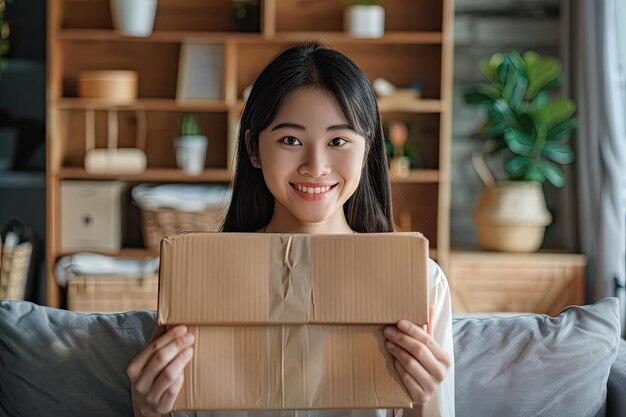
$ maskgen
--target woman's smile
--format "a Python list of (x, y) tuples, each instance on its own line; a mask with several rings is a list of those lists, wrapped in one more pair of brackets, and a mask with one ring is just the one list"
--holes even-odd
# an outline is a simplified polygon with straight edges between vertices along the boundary
[(313, 184), (299, 183), (290, 183), (291, 187), (298, 196), (308, 201), (319, 201), (324, 199), (328, 197), (337, 187), (338, 183), (332, 184), (323, 184), (317, 183)]

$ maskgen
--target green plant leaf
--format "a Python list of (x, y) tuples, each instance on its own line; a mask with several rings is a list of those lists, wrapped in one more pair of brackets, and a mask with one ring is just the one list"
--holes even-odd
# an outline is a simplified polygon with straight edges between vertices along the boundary
[(570, 118), (556, 124), (549, 129), (548, 134), (548, 141), (562, 142), (569, 138), (570, 133), (573, 129), (577, 128), (578, 124), (576, 118)]
[(539, 168), (541, 172), (550, 183), (556, 187), (559, 188), (563, 187), (565, 183), (565, 178), (564, 174), (562, 170), (552, 163), (545, 159), (539, 160)]
[(526, 70), (529, 83), (528, 89), (526, 95), (526, 99), (531, 99), (539, 92), (545, 89), (548, 84), (558, 79), (562, 72), (561, 63), (557, 58), (551, 57), (539, 57), (529, 54), (530, 55), (524, 55), (530, 57), (530, 60), (525, 60), (526, 64)]
[(524, 72), (525, 64), (524, 60), (520, 52), (515, 49), (513, 49), (509, 51), (508, 56), (511, 62), (517, 70), (518, 70), (522, 71), (522, 76), (526, 76), (523, 73)]
[(519, 111), (522, 107), (522, 102), (524, 98), (527, 88), (528, 84), (528, 80), (522, 76), (518, 76), (516, 82), (515, 86), (510, 98), (510, 107), (516, 111)]
[(548, 92), (544, 91), (540, 91), (535, 97), (532, 101), (532, 106), (533, 104), (534, 109), (540, 109), (540, 110), (544, 109), (548, 106), (549, 102)]
[(465, 101), (470, 104), (479, 104), (490, 103), (500, 98), (501, 96), (500, 91), (496, 88), (491, 85), (485, 84), (481, 84), (477, 86), (468, 90), (464, 95)]
[(529, 157), (519, 155), (515, 155), (507, 159), (505, 165), (505, 169), (508, 174), (510, 178), (523, 178), (530, 163)]
[(500, 117), (505, 120), (509, 127), (516, 129), (520, 127), (514, 113), (509, 106), (509, 102), (503, 99), (499, 99), (494, 101), (492, 109), (493, 111), (498, 113), (498, 117)]
[(497, 53), (488, 58), (481, 60), (480, 65), (481, 71), (486, 78), (490, 81), (494, 83), (498, 82), (498, 78), (497, 73), (498, 67), (502, 64), (503, 58), (503, 54)]
[(539, 116), (548, 127), (551, 127), (558, 123), (571, 117), (576, 112), (576, 107), (573, 101), (568, 99), (556, 99), (548, 104), (548, 106), (544, 109), (539, 111)]
[(525, 156), (529, 156), (533, 148), (533, 139), (524, 133), (518, 130), (510, 129), (504, 133), (504, 138), (508, 147), (512, 152), (516, 154)]
[(574, 154), (572, 150), (566, 146), (555, 142), (547, 142), (544, 148), (543, 153), (544, 156), (549, 159), (560, 164), (568, 164), (574, 161)]
[(490, 119), (481, 129), (481, 133), (488, 138), (492, 138), (497, 137), (503, 135), (505, 131), (508, 127), (507, 123), (502, 120)]
[(529, 163), (527, 171), (526, 169), (524, 180), (536, 181), (542, 183), (544, 182), (546, 178), (542, 171), (538, 168), (536, 164), (532, 163)]

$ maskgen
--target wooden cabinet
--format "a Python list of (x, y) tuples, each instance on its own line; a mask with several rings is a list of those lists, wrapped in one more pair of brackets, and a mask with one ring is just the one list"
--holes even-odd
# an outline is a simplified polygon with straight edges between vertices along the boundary
[(486, 252), (460, 251), (453, 250), (450, 255), (449, 281), (452, 295), (452, 304), (454, 313), (479, 312), (531, 312), (555, 315), (567, 306), (584, 304), (584, 281), (586, 261), (585, 255), (557, 253), (544, 253), (522, 254)]
[[(239, 33), (233, 21), (233, 0), (159, 0), (153, 34), (146, 38), (126, 37), (114, 32), (107, 0), (48, 0), (49, 21), (48, 26), (48, 121), (47, 215), (48, 305), (62, 306), (62, 294), (53, 277), (54, 264), (60, 255), (60, 216), (59, 185), (63, 179), (126, 181), (130, 185), (140, 182), (229, 182), (234, 149), (234, 127), (243, 107), (243, 90), (254, 82), (261, 70), (283, 48), (307, 40), (318, 40), (347, 54), (361, 67), (370, 80), (381, 76), (402, 88), (419, 79), (423, 86), (421, 99), (405, 103), (380, 100), (382, 121), (397, 120), (408, 122), (413, 126), (410, 142), (420, 153), (422, 164), (404, 178), (393, 178), (394, 221), (402, 230), (420, 230), (431, 241), (432, 253), (446, 270), (449, 245), (449, 177), (453, 34), (452, 0), (396, 0), (385, 3), (386, 33), (382, 39), (354, 39), (343, 30), (343, 2), (339, 0), (259, 0), (259, 30), (255, 33)], [(119, 115), (119, 147), (134, 147), (137, 129), (136, 110), (145, 111), (147, 131), (147, 170), (140, 175), (90, 174), (84, 170), (85, 142), (85, 113), (87, 109), (105, 110), (115, 108)], [(202, 43), (220, 46), (223, 53), (222, 91), (219, 100), (177, 101), (180, 55), (185, 43)], [(138, 99), (123, 106), (78, 98), (77, 77), (82, 70), (131, 69), (138, 73)], [(180, 114), (188, 111), (198, 112), (202, 131), (210, 138), (205, 170), (199, 177), (189, 177), (177, 168), (173, 146)], [(135, 240), (125, 239), (120, 255), (133, 257), (154, 255), (154, 251), (144, 250)], [(106, 118), (101, 114), (95, 120), (97, 147), (106, 147)], [(129, 228), (138, 236), (141, 223), (130, 216)]]

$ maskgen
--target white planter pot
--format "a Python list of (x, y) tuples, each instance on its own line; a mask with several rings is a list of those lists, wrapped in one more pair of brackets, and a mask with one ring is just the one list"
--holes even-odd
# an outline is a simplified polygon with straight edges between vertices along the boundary
[(378, 5), (357, 5), (346, 8), (344, 16), (344, 27), (354, 38), (380, 38), (384, 36), (385, 16), (385, 11), (383, 7)]
[(534, 252), (539, 249), (543, 241), (546, 226), (551, 223), (552, 217), (547, 209), (541, 184), (533, 181), (505, 181), (497, 183), (493, 186), (485, 186), (479, 200), (478, 206), (474, 212), (474, 220), (480, 245), (483, 249), (488, 250), (514, 252)]
[(206, 136), (199, 135), (195, 136), (182, 136), (177, 138), (175, 143), (176, 149), (176, 158), (178, 167), (182, 169), (187, 175), (199, 175), (203, 172), (204, 168), (208, 139)]
[(157, 0), (110, 0), (111, 12), (114, 28), (127, 36), (140, 37), (146, 37), (150, 35), (153, 29), (157, 5)]

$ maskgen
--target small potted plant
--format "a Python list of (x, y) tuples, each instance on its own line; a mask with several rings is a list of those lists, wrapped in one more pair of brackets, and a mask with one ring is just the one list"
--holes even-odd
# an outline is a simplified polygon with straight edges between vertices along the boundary
[[(564, 172), (557, 166), (571, 163), (575, 157), (567, 142), (570, 133), (577, 125), (574, 115), (576, 107), (574, 101), (563, 98), (551, 99), (547, 93), (561, 82), (562, 76), (561, 62), (556, 58), (540, 56), (532, 51), (521, 54), (514, 50), (505, 54), (498, 53), (481, 62), (481, 70), (489, 82), (475, 86), (465, 93), (466, 103), (484, 106), (488, 118), (479, 131), (480, 136), (486, 140), (484, 152), (474, 156), (474, 163), (485, 184), (474, 217), (480, 244), (483, 249), (519, 252), (533, 252), (539, 249), (543, 240), (545, 228), (552, 220), (551, 214), (547, 211), (542, 185), (546, 180), (556, 187), (562, 187), (565, 182)], [(503, 166), (507, 181), (496, 181), (484, 161), (483, 155), (491, 156), (498, 154), (505, 157)]]
[(380, 38), (384, 36), (385, 26), (385, 11), (381, 3), (382, 0), (344, 0), (346, 7), (344, 14), (344, 29), (350, 33), (354, 38)]
[(6, 62), (4, 57), (9, 51), (9, 35), (10, 30), (9, 23), (4, 19), (4, 15), (7, 4), (11, 3), (11, 0), (0, 0), (0, 79), (4, 70), (6, 66)]
[(150, 36), (153, 30), (157, 6), (157, 0), (110, 0), (111, 15), (115, 29), (124, 35), (134, 37), (145, 37)]
[(176, 148), (176, 158), (178, 167), (182, 169), (187, 175), (199, 175), (203, 172), (208, 142), (208, 138), (201, 133), (197, 115), (194, 113), (184, 113), (180, 119), (180, 136), (176, 138), (175, 144)]

